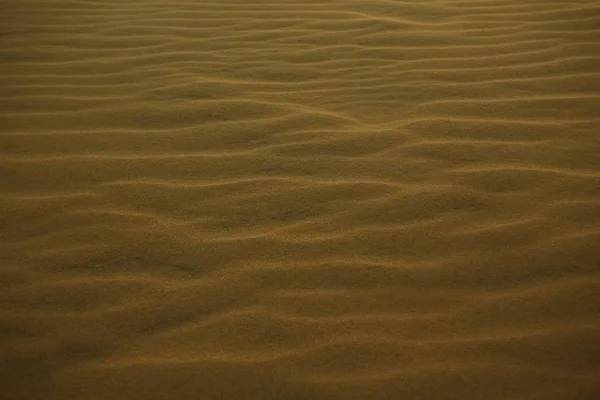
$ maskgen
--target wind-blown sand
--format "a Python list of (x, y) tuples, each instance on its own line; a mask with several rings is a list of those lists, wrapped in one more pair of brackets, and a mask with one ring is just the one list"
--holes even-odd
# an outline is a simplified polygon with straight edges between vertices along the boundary
[(48, 0), (8, 0), (1, 3), (0, 52), (0, 285), (0, 389), (7, 399), (220, 400), (439, 399), (596, 399), (600, 394), (600, 1), (560, 1), (228, 0)]

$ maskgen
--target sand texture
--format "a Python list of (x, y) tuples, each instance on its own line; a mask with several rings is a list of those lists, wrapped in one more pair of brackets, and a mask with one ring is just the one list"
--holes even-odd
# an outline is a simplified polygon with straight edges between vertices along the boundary
[(0, 392), (6, 400), (364, 400), (584, 400), (600, 398), (600, 0), (1, 0), (0, 9)]

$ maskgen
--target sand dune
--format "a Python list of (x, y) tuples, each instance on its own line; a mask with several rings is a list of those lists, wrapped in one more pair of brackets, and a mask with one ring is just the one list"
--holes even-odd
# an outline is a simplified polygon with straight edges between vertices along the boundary
[(0, 382), (0, 390), (11, 399), (233, 399), (445, 399), (597, 399), (600, 393), (600, 11), (599, 1), (330, 0), (314, 1), (9, 0), (3, 2), (0, 29)]

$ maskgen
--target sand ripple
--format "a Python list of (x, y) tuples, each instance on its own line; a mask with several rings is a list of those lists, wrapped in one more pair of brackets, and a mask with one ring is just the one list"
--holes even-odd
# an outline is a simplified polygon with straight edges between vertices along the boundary
[(12, 0), (3, 2), (0, 35), (0, 263), (1, 390), (12, 399), (457, 399), (593, 399), (600, 394), (600, 135), (600, 4), (596, 1), (335, 1)]

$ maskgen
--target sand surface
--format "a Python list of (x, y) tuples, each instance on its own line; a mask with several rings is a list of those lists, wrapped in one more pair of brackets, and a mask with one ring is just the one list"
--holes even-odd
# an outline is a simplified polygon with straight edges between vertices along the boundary
[(0, 8), (0, 390), (7, 400), (164, 400), (266, 400), (405, 399), (409, 400), (598, 399), (600, 388), (600, 0), (276, 0), (2, 0)]

